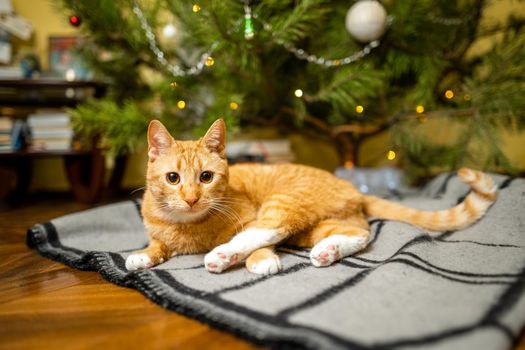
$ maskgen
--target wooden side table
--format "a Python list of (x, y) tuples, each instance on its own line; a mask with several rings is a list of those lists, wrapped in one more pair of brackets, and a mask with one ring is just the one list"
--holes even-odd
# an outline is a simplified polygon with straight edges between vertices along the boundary
[[(37, 151), (27, 150), (0, 153), (0, 176), (12, 180), (2, 184), (4, 190), (0, 192), (0, 197), (7, 197), (12, 201), (21, 201), (27, 194), (32, 176), (33, 160), (37, 158), (62, 157), (64, 162), (66, 173), (72, 192), (77, 200), (88, 203), (96, 202), (100, 198), (104, 186), (105, 164), (103, 152), (94, 146), (93, 149), (56, 151)], [(104, 96), (106, 89), (106, 84), (94, 81), (68, 81), (52, 79), (24, 79), (20, 80), (0, 80), (0, 115), (12, 118), (20, 118), (24, 119), (38, 109), (45, 108), (53, 108), (72, 107), (90, 97), (97, 98)], [(122, 176), (122, 170), (125, 160), (119, 159), (117, 170), (112, 179), (112, 185), (119, 184)]]
[(67, 178), (72, 192), (77, 200), (86, 203), (95, 203), (100, 197), (104, 186), (105, 164), (104, 156), (100, 150), (96, 150), (72, 151), (25, 151), (6, 153), (0, 153), (0, 167), (6, 172), (16, 179), (13, 187), (8, 195), (10, 202), (17, 202), (22, 200), (27, 196), (33, 171), (32, 163), (35, 158), (63, 157)]

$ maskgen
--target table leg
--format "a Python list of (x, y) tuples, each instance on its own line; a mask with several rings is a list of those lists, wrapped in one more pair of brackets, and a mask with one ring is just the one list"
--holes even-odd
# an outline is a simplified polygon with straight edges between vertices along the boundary
[(104, 185), (105, 165), (105, 159), (101, 151), (96, 149), (89, 155), (68, 155), (64, 156), (64, 162), (67, 176), (72, 192), (76, 198), (78, 200), (85, 203), (94, 203), (100, 199)]

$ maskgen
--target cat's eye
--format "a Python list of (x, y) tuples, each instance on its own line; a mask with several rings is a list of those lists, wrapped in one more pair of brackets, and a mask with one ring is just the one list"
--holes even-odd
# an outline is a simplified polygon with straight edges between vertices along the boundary
[(166, 174), (166, 178), (167, 182), (173, 185), (175, 185), (179, 183), (180, 181), (180, 177), (178, 173), (174, 172), (170, 172)]
[(200, 181), (203, 183), (210, 183), (212, 181), (213, 177), (213, 173), (210, 171), (205, 171), (201, 173), (200, 177)]

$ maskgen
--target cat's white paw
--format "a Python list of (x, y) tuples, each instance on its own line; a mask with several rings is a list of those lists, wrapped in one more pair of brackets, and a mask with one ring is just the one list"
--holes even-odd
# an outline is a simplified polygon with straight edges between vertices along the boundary
[(152, 267), (153, 265), (152, 261), (151, 260), (147, 254), (143, 253), (138, 253), (140, 254), (132, 254), (127, 257), (125, 264), (127, 270), (132, 271)]
[(264, 275), (275, 274), (282, 270), (282, 266), (280, 260), (278, 256), (273, 256), (268, 258), (267, 258), (247, 266), (248, 271), (255, 274)]
[(323, 267), (331, 265), (336, 261), (353, 254), (365, 248), (368, 242), (368, 237), (339, 235), (332, 235), (320, 241), (320, 242), (313, 247), (310, 253), (310, 258), (313, 265), (317, 267)]
[(224, 244), (215, 248), (205, 256), (204, 261), (205, 268), (210, 272), (215, 273), (220, 273), (229, 267), (236, 264), (239, 260), (239, 255), (228, 248), (226, 244)]
[(313, 247), (310, 253), (310, 258), (313, 265), (317, 267), (322, 267), (330, 265), (341, 258), (340, 250), (338, 244), (334, 242), (335, 243), (328, 242), (323, 244), (324, 240)]

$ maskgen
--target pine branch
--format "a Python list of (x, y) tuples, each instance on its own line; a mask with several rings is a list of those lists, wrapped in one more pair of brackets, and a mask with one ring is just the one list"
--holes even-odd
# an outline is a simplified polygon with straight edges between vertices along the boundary
[(292, 10), (283, 14), (274, 14), (270, 20), (270, 24), (272, 25), (272, 34), (274, 39), (289, 43), (296, 42), (308, 35), (319, 23), (323, 21), (324, 16), (330, 11), (327, 7), (323, 7), (325, 0), (300, 0), (292, 9)]

